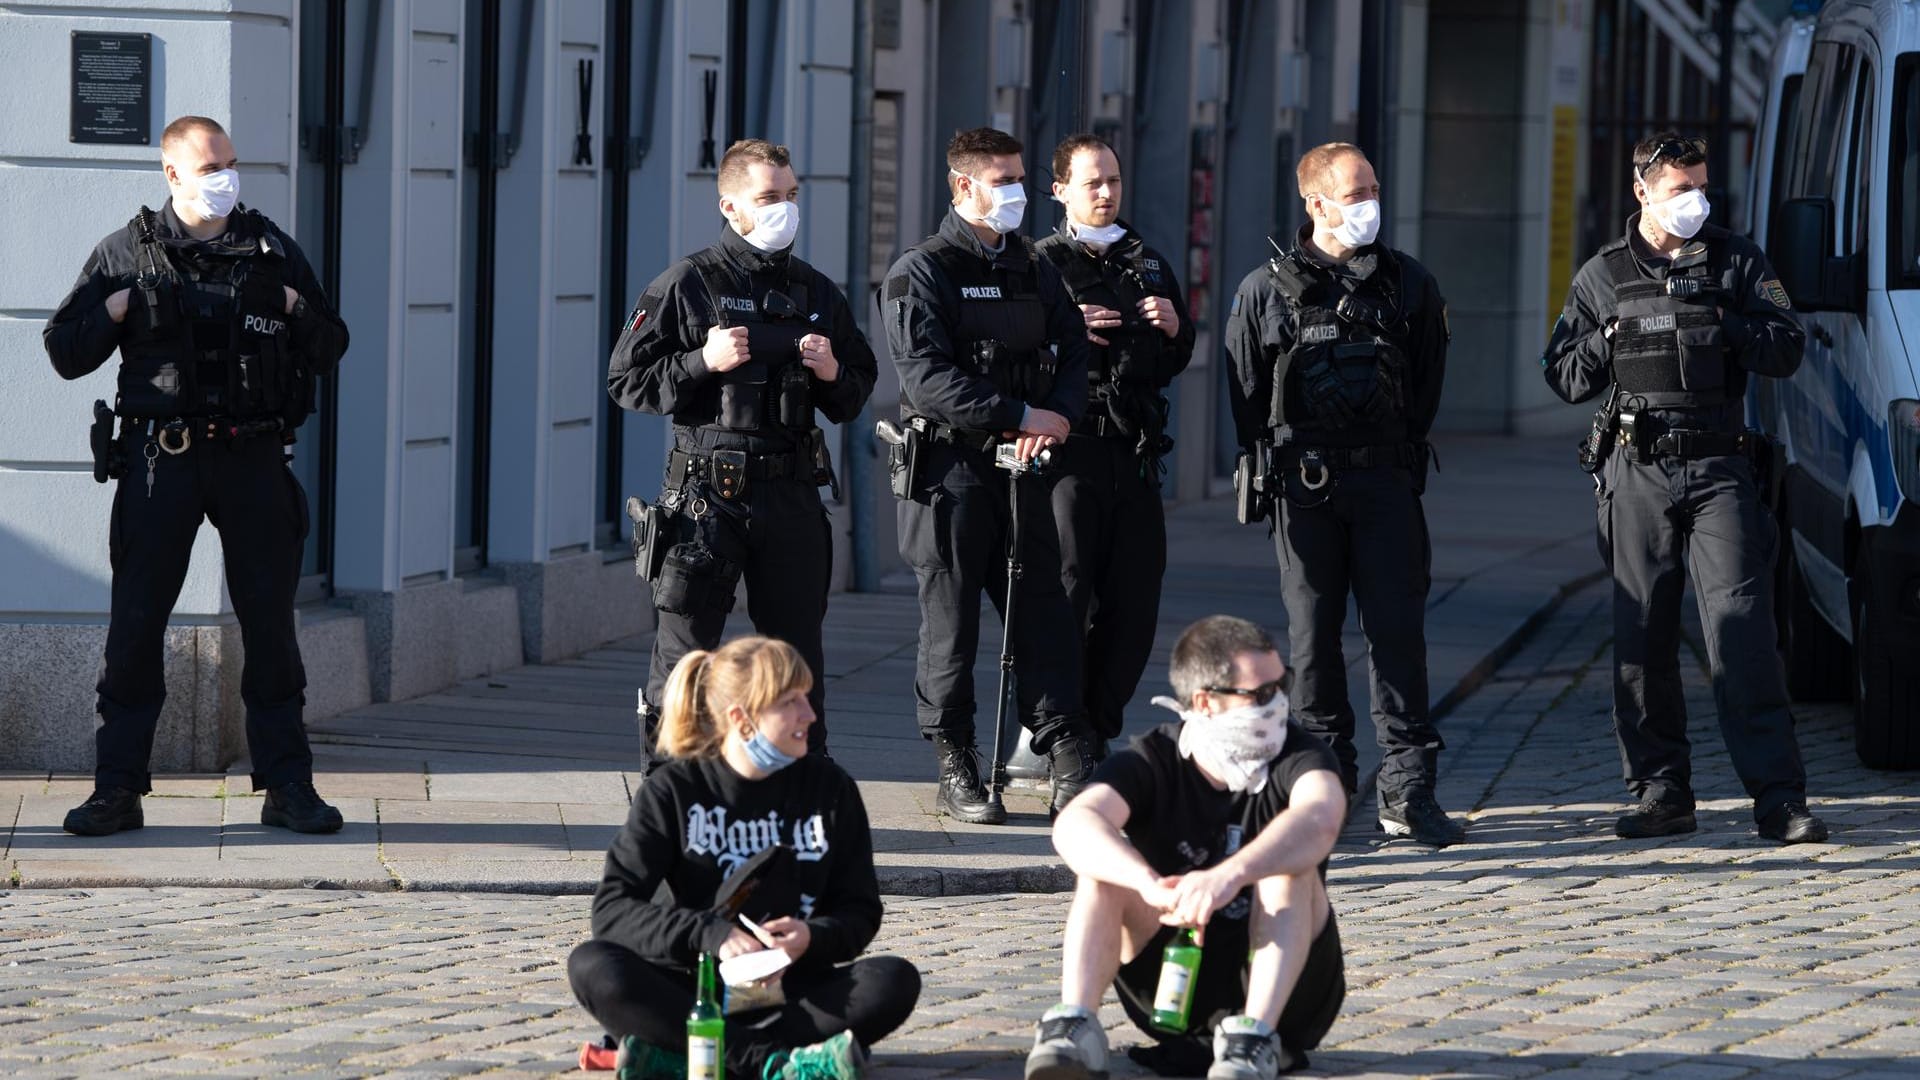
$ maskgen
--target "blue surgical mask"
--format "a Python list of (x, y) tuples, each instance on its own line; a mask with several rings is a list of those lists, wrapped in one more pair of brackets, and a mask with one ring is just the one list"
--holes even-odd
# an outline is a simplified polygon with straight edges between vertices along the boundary
[(798, 758), (781, 750), (763, 733), (757, 731), (743, 743), (745, 752), (755, 767), (769, 774), (779, 771), (796, 762)]

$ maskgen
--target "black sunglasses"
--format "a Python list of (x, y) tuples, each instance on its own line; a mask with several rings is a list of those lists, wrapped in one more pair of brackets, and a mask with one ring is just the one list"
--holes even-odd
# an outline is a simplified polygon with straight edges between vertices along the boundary
[(1676, 160), (1693, 155), (1705, 155), (1707, 148), (1705, 138), (1692, 138), (1690, 139), (1670, 139), (1659, 144), (1640, 171), (1643, 178), (1664, 160)]
[(1290, 692), (1294, 672), (1290, 669), (1279, 678), (1252, 688), (1243, 688), (1228, 686), (1208, 686), (1200, 688), (1206, 692), (1221, 695), (1231, 695), (1251, 697), (1257, 706), (1264, 706), (1270, 703), (1277, 695)]

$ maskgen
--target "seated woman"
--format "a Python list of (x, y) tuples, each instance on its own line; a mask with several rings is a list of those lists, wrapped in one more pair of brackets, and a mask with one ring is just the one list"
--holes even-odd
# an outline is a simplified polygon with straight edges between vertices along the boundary
[[(575, 997), (617, 1042), (618, 1055), (590, 1046), (582, 1050), (582, 1067), (620, 1068), (621, 1078), (685, 1077), (686, 1021), (696, 996), (695, 973), (702, 952), (728, 959), (769, 948), (784, 950), (793, 962), (777, 977), (785, 1003), (730, 1013), (724, 1035), (726, 1075), (734, 1080), (857, 1078), (872, 1045), (904, 1022), (918, 998), (920, 973), (904, 959), (887, 956), (855, 959), (876, 934), (882, 915), (867, 815), (855, 782), (827, 757), (807, 754), (812, 676), (797, 650), (782, 641), (747, 636), (710, 651), (689, 652), (676, 666), (665, 691), (658, 746), (670, 760), (647, 776), (606, 859), (604, 877), (592, 903), (592, 939), (573, 951), (567, 968)], [(763, 905), (758, 937), (724, 900), (745, 891)], [(730, 876), (776, 865), (782, 882), (758, 882), (746, 891)], [(787, 859), (754, 859), (778, 844), (792, 849)], [(763, 910), (768, 897), (790, 897), (791, 910)]]

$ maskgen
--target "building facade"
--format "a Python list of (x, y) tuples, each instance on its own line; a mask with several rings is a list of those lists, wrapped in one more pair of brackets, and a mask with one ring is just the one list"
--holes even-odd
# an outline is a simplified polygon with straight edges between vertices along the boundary
[[(151, 130), (190, 112), (227, 124), (241, 157), (242, 199), (288, 228), (320, 271), (351, 329), (354, 343), (294, 451), (314, 512), (299, 615), (311, 717), (431, 691), (464, 677), (573, 654), (651, 626), (651, 608), (628, 558), (623, 496), (656, 493), (669, 435), (664, 418), (621, 413), (604, 394), (605, 360), (619, 322), (649, 279), (722, 229), (712, 179), (729, 141), (755, 135), (791, 145), (803, 187), (799, 253), (842, 284), (870, 325), (884, 269), (946, 211), (944, 141), (955, 129), (994, 123), (1028, 142), (1029, 232), (1041, 236), (1058, 222), (1046, 168), (1054, 142), (1077, 129), (1103, 133), (1121, 150), (1128, 219), (1177, 263), (1200, 333), (1192, 369), (1178, 382), (1167, 497), (1202, 500), (1225, 491), (1234, 453), (1218, 333), (1237, 281), (1304, 220), (1291, 169), (1303, 149), (1336, 138), (1360, 143), (1378, 164), (1388, 206), (1387, 240), (1428, 262), (1451, 302), (1454, 343), (1441, 426), (1470, 432), (1579, 428), (1585, 421), (1547, 396), (1535, 360), (1570, 273), (1588, 179), (1589, 60), (1597, 0), (579, 0), (99, 0), (0, 6), (0, 87), (17, 106), (0, 132), (0, 357), (19, 377), (0, 418), (0, 766), (90, 768), (94, 694), (108, 605), (107, 530), (111, 490), (88, 477), (88, 404), (113, 392), (111, 365), (74, 385), (47, 365), (38, 333), (96, 241), (166, 195), (155, 147), (70, 142), (67, 116), (74, 31), (151, 34)], [(203, 529), (168, 641), (169, 696), (155, 766), (215, 768), (241, 752), (238, 633), (224, 591), (217, 535)], [(845, 494), (833, 507), (839, 587), (874, 589), (897, 567), (892, 508), (870, 427), (899, 397), (881, 334), (882, 377), (866, 420), (832, 433)]]

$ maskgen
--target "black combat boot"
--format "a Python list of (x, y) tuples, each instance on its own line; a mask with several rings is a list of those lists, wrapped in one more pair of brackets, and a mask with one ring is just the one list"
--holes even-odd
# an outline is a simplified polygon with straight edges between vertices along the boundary
[(64, 819), (63, 828), (66, 832), (81, 836), (105, 836), (124, 830), (143, 828), (144, 820), (140, 794), (129, 789), (109, 786), (98, 786), (84, 803), (69, 812)]
[(311, 782), (295, 782), (268, 788), (261, 810), (261, 824), (268, 826), (285, 828), (302, 833), (317, 834), (338, 832), (342, 827), (343, 819), (338, 810), (325, 802), (318, 794)]
[(981, 779), (975, 748), (970, 741), (964, 743), (952, 737), (941, 735), (934, 740), (941, 771), (935, 810), (961, 821), (980, 824), (1003, 824), (1006, 819), (1004, 806), (991, 798)]
[(1096, 763), (1093, 738), (1077, 734), (1057, 736), (1049, 751), (1051, 783), (1052, 787), (1051, 812), (1056, 815), (1085, 787), (1092, 777)]

